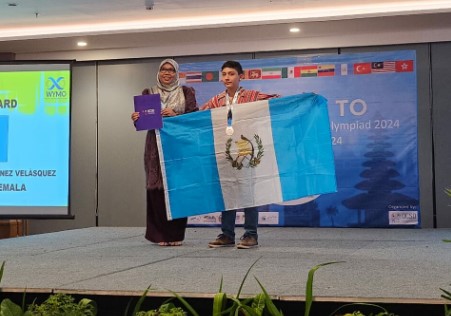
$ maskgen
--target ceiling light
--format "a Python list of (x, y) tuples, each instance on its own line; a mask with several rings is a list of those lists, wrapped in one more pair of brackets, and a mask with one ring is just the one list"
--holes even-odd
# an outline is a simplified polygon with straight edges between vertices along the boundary
[(79, 41), (78, 43), (77, 41), (77, 46), (82, 47), (83, 47), (87, 46), (87, 42), (83, 41)]
[(289, 31), (292, 33), (296, 33), (300, 32), (300, 28), (296, 27), (291, 27)]

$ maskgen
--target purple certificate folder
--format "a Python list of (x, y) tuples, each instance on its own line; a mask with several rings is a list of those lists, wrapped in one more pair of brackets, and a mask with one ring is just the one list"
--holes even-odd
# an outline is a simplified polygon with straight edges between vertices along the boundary
[(137, 131), (144, 130), (149, 130), (158, 129), (162, 128), (161, 104), (160, 95), (158, 94), (148, 94), (146, 95), (134, 96), (134, 104), (135, 112), (139, 112), (140, 116), (138, 120), (134, 123)]

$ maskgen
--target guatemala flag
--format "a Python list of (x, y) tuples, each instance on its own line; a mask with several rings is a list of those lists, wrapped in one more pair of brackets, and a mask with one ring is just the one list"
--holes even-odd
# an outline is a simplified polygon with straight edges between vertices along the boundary
[(335, 170), (327, 105), (327, 100), (322, 96), (311, 93), (307, 93), (262, 101), (233, 105), (233, 135), (229, 136), (225, 133), (227, 125), (227, 108), (223, 107), (164, 119), (163, 126), (157, 136), (165, 194), (168, 219), (173, 219), (227, 210), (278, 203), (313, 195), (336, 192)]

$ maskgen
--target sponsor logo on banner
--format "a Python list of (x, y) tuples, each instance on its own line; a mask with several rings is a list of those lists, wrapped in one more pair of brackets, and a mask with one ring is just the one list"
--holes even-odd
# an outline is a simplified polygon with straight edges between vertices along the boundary
[(220, 224), (221, 222), (221, 212), (216, 212), (214, 213), (209, 213), (211, 214), (192, 216), (188, 217), (188, 224), (197, 225), (205, 225)]
[(400, 61), (396, 61), (395, 66), (396, 72), (412, 72), (414, 67), (413, 62), (413, 60), (404, 60)]
[(370, 74), (371, 72), (371, 63), (355, 63), (353, 67), (354, 73), (355, 75), (366, 74)]
[[(203, 225), (207, 226), (216, 225), (220, 225), (222, 216), (221, 212), (211, 213), (206, 215), (202, 215), (192, 216), (188, 217), (188, 225), (199, 225), (199, 226)], [(280, 217), (279, 212), (269, 211), (259, 211), (258, 225), (280, 225), (279, 215)], [(239, 225), (244, 225), (244, 211), (236, 211), (236, 219), (235, 223)]]
[(372, 62), (371, 67), (371, 72), (374, 73), (393, 72), (395, 72), (395, 62), (393, 61), (386, 61), (384, 62)]
[(260, 69), (248, 69), (244, 71), (246, 81), (247, 80), (251, 80), (262, 79), (262, 70)]
[(418, 211), (390, 211), (388, 212), (389, 220), (389, 224), (392, 225), (416, 225), (420, 222), (419, 221)]
[(259, 214), (258, 224), (261, 225), (278, 225), (279, 223), (279, 212), (264, 211), (260, 211)]

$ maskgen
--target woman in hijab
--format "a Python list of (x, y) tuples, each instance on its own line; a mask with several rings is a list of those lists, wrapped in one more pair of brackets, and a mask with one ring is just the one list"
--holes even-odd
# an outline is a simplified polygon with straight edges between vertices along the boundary
[[(145, 147), (144, 160), (146, 176), (147, 198), (147, 221), (145, 238), (152, 242), (157, 243), (161, 246), (180, 246), (184, 240), (187, 218), (177, 219), (170, 221), (167, 220), (162, 178), (155, 133), (154, 129), (147, 132)], [(143, 94), (160, 94), (162, 106), (162, 116), (173, 116), (196, 111), (198, 110), (195, 96), (195, 92), (193, 88), (185, 86), (181, 86), (179, 82), (179, 66), (173, 59), (166, 59), (161, 62), (157, 75), (157, 84), (153, 87), (144, 89)], [(139, 119), (139, 112), (134, 112), (131, 117), (134, 123)]]

